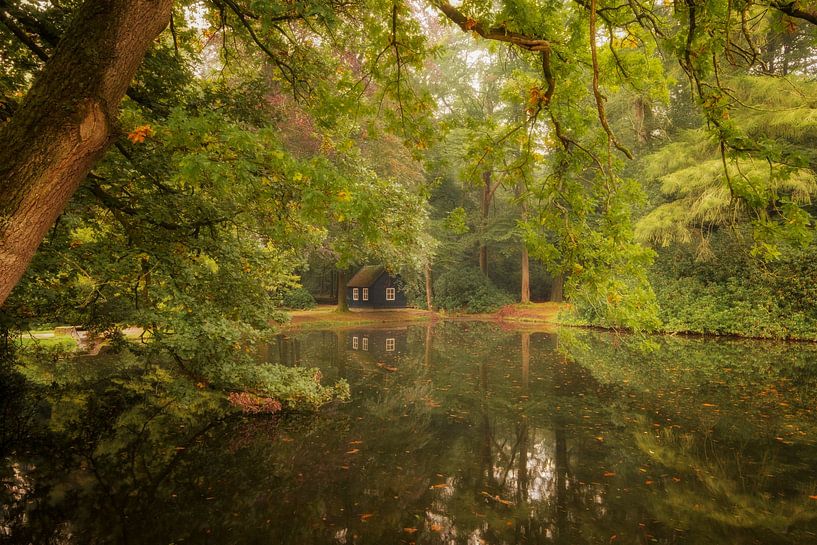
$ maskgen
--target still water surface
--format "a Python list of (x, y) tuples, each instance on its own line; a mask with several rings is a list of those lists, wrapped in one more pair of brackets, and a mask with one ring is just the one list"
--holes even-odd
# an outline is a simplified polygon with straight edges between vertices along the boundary
[(0, 542), (20, 543), (391, 544), (817, 544), (817, 348), (809, 345), (665, 338), (647, 341), (577, 330), (557, 334), (507, 330), (488, 323), (451, 322), (390, 328), (311, 332), (281, 337), (258, 360), (319, 368), (326, 382), (344, 378), (351, 384), (352, 402), (328, 408), (317, 417), (239, 417), (225, 410), (221, 399), (161, 373), (151, 377), (86, 362), (53, 373), (55, 393), (4, 405)]

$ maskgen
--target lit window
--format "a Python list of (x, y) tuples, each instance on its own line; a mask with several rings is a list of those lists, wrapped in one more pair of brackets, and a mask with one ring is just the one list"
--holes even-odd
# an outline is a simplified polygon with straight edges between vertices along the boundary
[(368, 351), (368, 340), (370, 340), (366, 337), (363, 337), (362, 340), (362, 350), (367, 351)]
[(356, 335), (352, 340), (352, 345), (353, 349), (357, 350), (358, 348), (359, 339)]
[(359, 299), (359, 289), (357, 288), (353, 288), (353, 299), (354, 301), (358, 301)]
[(386, 288), (386, 300), (389, 301), (394, 301), (396, 292), (395, 288)]
[(386, 350), (387, 352), (396, 350), (395, 349), (395, 339), (393, 338), (390, 338), (386, 339)]
[(362, 288), (362, 300), (364, 301), (368, 301), (369, 299), (369, 289), (367, 288)]

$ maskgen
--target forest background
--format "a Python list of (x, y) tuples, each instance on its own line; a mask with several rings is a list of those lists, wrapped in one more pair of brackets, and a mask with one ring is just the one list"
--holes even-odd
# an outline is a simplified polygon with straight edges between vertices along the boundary
[[(817, 340), (817, 270), (812, 197), (817, 191), (817, 13), (802, 2), (735, 0), (557, 0), (447, 3), (372, 0), (15, 2), (0, 0), (0, 262), (4, 269), (1, 325), (8, 350), (16, 332), (54, 323), (79, 324), (145, 361), (169, 363), (199, 381), (222, 389), (248, 391), (296, 405), (316, 405), (343, 393), (343, 385), (324, 389), (311, 371), (251, 364), (254, 347), (269, 339), (285, 308), (310, 304), (302, 284), (327, 267), (340, 286), (359, 265), (379, 263), (400, 274), (417, 305), (484, 313), (514, 301), (568, 299), (573, 310), (565, 321), (623, 329)], [(137, 344), (123, 338), (124, 326), (146, 332)]]

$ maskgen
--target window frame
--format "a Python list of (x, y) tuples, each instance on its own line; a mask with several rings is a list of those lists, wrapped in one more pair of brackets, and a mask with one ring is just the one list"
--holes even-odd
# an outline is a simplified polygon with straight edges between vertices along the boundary
[(358, 301), (359, 299), (359, 288), (353, 288), (352, 295), (353, 302), (354, 301)]
[(352, 339), (352, 348), (357, 351), (358, 347), (359, 340), (357, 336), (354, 336)]
[(394, 338), (387, 338), (385, 342), (385, 349), (387, 352), (391, 352), (395, 351), (396, 343), (396, 339)]
[(361, 350), (368, 351), (369, 348), (368, 343), (369, 340), (368, 337), (362, 337)]
[(392, 287), (387, 287), (386, 290), (386, 301), (395, 301), (396, 299), (396, 289)]
[(365, 287), (363, 288), (362, 289), (362, 301), (368, 301), (369, 299), (369, 288)]

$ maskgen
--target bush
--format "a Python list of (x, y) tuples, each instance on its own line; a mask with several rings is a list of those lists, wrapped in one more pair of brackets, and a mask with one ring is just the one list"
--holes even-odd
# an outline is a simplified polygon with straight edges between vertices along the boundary
[(435, 306), (441, 309), (450, 310), (463, 310), (470, 313), (481, 313), (492, 312), (503, 306), (513, 302), (512, 298), (507, 294), (499, 289), (477, 269), (450, 270), (440, 276), (434, 284), (434, 296)]
[(282, 304), (285, 308), (292, 309), (310, 309), (316, 307), (316, 301), (309, 291), (302, 287), (297, 287), (284, 292), (282, 299)]

